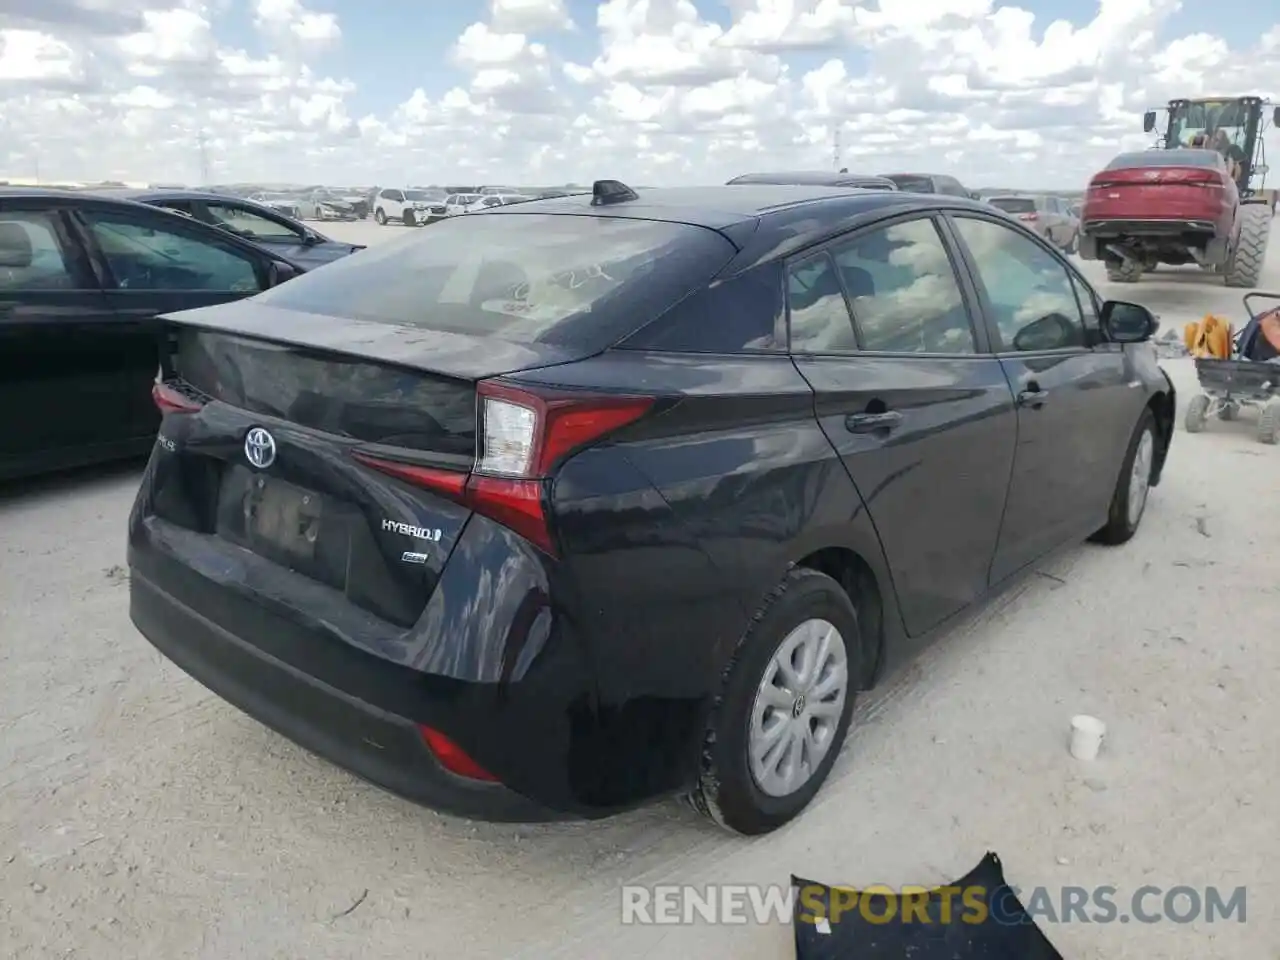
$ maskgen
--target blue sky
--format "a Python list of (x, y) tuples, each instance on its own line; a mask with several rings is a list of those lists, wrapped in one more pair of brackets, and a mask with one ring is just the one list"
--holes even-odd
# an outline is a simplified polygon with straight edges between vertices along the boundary
[[(456, 39), (469, 24), (487, 18), (487, 4), (482, 0), (307, 0), (309, 9), (338, 15), (343, 33), (342, 43), (311, 61), (317, 72), (351, 79), (359, 88), (349, 101), (353, 114), (384, 113), (418, 86), (433, 98), (466, 81), (466, 75), (450, 63), (448, 53)], [(1182, 9), (1167, 20), (1161, 32), (1166, 40), (1202, 31), (1223, 37), (1234, 48), (1250, 45), (1267, 25), (1262, 4), (1246, 4), (1244, 0), (1184, 0)], [(564, 59), (590, 64), (601, 47), (595, 21), (598, 4), (584, 0), (569, 0), (567, 5), (579, 30), (533, 37)], [(1079, 27), (1096, 17), (1099, 4), (1077, 0), (1023, 0), (1003, 6), (1018, 6), (1035, 14), (1037, 39), (1052, 21), (1065, 18)], [(266, 51), (252, 27), (248, 0), (234, 0), (231, 12), (214, 23), (221, 41), (259, 53)], [(856, 49), (843, 51), (791, 53), (785, 57), (793, 72), (803, 73), (839, 53), (852, 74), (857, 72), (859, 57)], [(694, 0), (703, 18), (729, 27), (730, 10), (723, 0)], [(1191, 95), (1214, 91), (1187, 91)]]

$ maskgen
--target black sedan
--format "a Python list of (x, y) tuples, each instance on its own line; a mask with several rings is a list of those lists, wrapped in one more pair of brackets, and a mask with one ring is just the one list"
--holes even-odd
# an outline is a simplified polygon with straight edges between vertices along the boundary
[(988, 206), (964, 199), (789, 185), (638, 191), (602, 180), (590, 195), (537, 201), (471, 214), (335, 264), (240, 304), (178, 314), (155, 399), (167, 413), (128, 525), (132, 620), (147, 639), (209, 688), (290, 738), (396, 792), (432, 806), (482, 818), (600, 817), (667, 794), (687, 794), (714, 820), (747, 834), (767, 832), (800, 813), (829, 774), (849, 725), (855, 698), (973, 606), (1059, 547), (1087, 538), (1120, 545), (1136, 532), (1172, 441), (1175, 394), (1148, 341), (1155, 321), (1143, 306), (1102, 300), (1060, 252)]
[(139, 202), (173, 211), (227, 231), (279, 254), (296, 263), (312, 269), (362, 250), (364, 246), (334, 240), (266, 205), (249, 200), (190, 190), (139, 190), (119, 189), (101, 192), (107, 196)]
[(160, 359), (154, 317), (167, 311), (222, 303), (247, 297), (299, 274), (304, 268), (223, 231), (148, 206), (81, 193), (0, 187), (0, 479), (145, 453), (153, 446), (160, 418), (149, 396)]

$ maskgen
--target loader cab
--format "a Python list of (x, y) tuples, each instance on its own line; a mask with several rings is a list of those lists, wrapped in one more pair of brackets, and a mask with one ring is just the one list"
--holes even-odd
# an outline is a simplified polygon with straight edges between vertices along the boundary
[[(1229, 98), (1173, 99), (1167, 105), (1167, 126), (1155, 146), (1162, 149), (1183, 149), (1199, 146), (1208, 146), (1230, 155), (1238, 164), (1237, 185), (1243, 198), (1252, 197), (1264, 187), (1267, 168), (1263, 135), (1269, 121), (1280, 127), (1280, 107), (1271, 108), (1268, 118), (1269, 103), (1260, 96)], [(1151, 109), (1143, 115), (1144, 132), (1154, 132), (1157, 124), (1157, 111)]]

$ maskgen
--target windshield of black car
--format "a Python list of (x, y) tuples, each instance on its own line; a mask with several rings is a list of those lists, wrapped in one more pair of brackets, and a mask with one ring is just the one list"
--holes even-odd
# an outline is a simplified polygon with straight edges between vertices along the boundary
[(1156, 167), (1182, 167), (1186, 166), (1209, 167), (1217, 167), (1220, 163), (1220, 155), (1216, 151), (1205, 149), (1174, 149), (1172, 150), (1154, 150), (1122, 154), (1113, 159), (1105, 169), (1111, 170)]
[(1036, 206), (1033, 198), (1008, 197), (993, 197), (988, 201), (994, 206), (1009, 213), (1026, 213), (1035, 212)]
[(913, 175), (886, 175), (885, 179), (895, 182), (899, 191), (922, 193), (933, 193), (933, 181), (928, 177)]
[(601, 349), (648, 322), (698, 286), (707, 283), (736, 252), (732, 244), (716, 231), (684, 224), (613, 217), (507, 213), (498, 208), (482, 214), (449, 218), (425, 231), (415, 231), (277, 286), (260, 297), (264, 304), (303, 312), (529, 343), (599, 343)]

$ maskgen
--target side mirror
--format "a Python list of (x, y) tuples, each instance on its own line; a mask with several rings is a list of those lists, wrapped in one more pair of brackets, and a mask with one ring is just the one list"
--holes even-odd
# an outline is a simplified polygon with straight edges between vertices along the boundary
[(1102, 333), (1108, 341), (1118, 343), (1134, 343), (1146, 341), (1152, 338), (1158, 329), (1159, 323), (1155, 316), (1144, 306), (1128, 302), (1109, 300), (1103, 304), (1100, 319)]
[(268, 288), (276, 287), (300, 275), (300, 271), (288, 263), (272, 260), (268, 268)]
[(1143, 119), (1143, 126), (1144, 132), (1149, 133), (1154, 132), (1156, 121), (1156, 111), (1152, 110), (1145, 113)]
[(1081, 333), (1078, 325), (1059, 313), (1049, 313), (1022, 327), (1014, 337), (1012, 346), (1019, 352), (1032, 352), (1059, 349), (1081, 345)]

